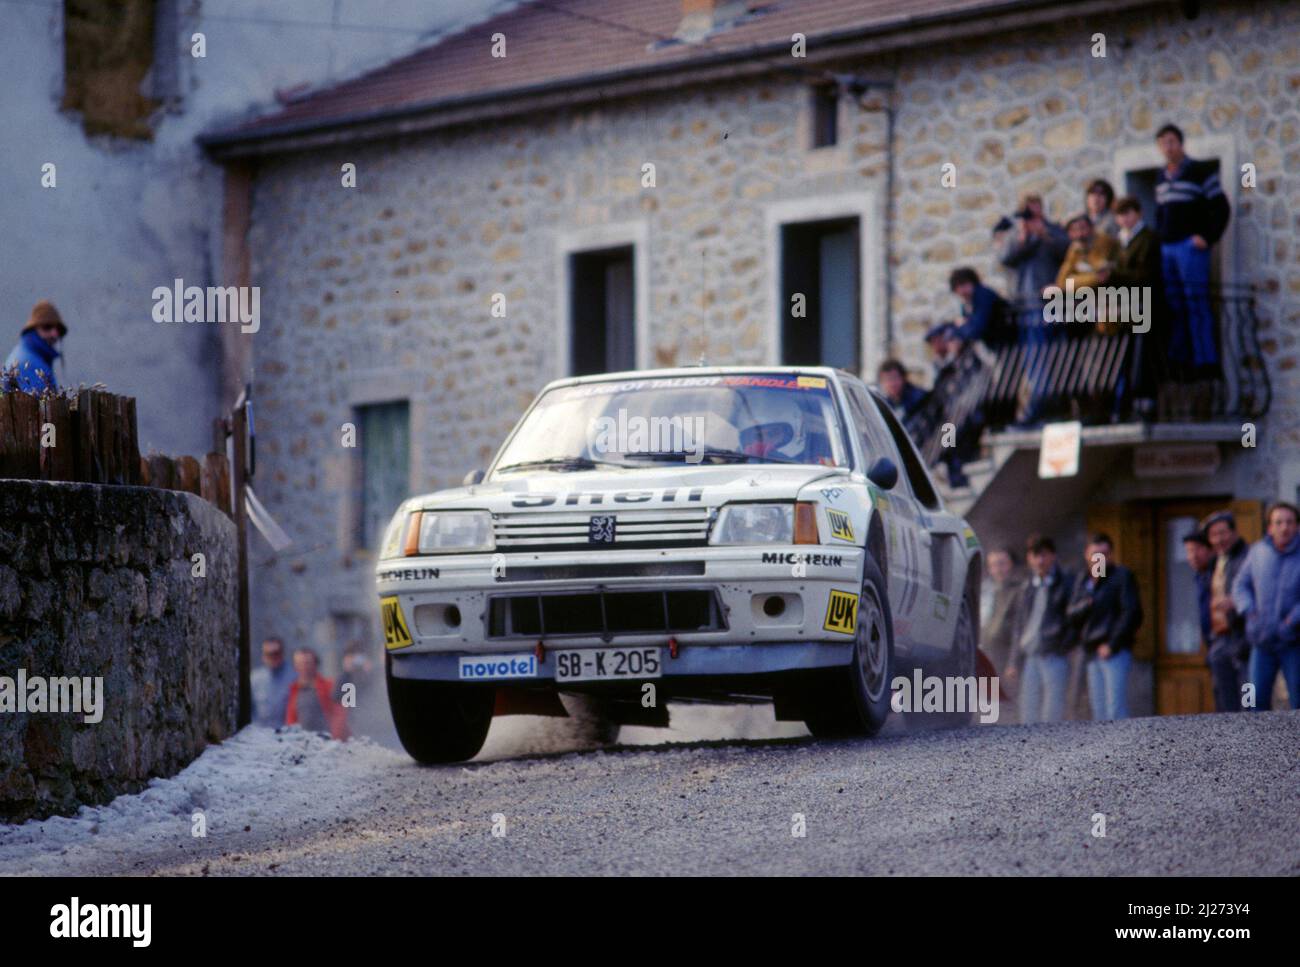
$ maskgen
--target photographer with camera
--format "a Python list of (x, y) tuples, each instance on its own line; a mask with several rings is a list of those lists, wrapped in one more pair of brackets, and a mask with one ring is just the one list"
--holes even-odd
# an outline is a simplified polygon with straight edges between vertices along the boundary
[(1006, 267), (1016, 271), (1016, 299), (1023, 314), (1034, 316), (1034, 321), (1041, 323), (1041, 314), (1038, 310), (1044, 288), (1053, 284), (1070, 241), (1061, 226), (1045, 219), (1041, 195), (1029, 194), (1023, 197), (1013, 219), (1004, 217), (993, 229), (1001, 245), (1000, 262)]
[(1025, 374), (1029, 389), (1029, 403), (1018, 422), (1027, 426), (1036, 424), (1041, 403), (1044, 357), (1041, 350), (1056, 333), (1043, 322), (1043, 289), (1052, 285), (1069, 245), (1069, 240), (1062, 226), (1048, 221), (1044, 216), (1041, 195), (1029, 194), (1024, 196), (1013, 220), (1005, 217), (994, 226), (994, 235), (1001, 247), (1000, 262), (1016, 272), (1015, 315), (1019, 343), (1029, 349), (1038, 350)]

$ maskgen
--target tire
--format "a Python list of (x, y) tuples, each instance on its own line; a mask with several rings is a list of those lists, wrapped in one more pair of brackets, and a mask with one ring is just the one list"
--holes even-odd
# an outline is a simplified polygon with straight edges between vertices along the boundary
[[(978, 628), (975, 623), (975, 609), (969, 594), (964, 593), (948, 662), (948, 675), (957, 678), (976, 680), (977, 671)], [(969, 726), (974, 720), (974, 710), (968, 708), (966, 712), (943, 712), (939, 717), (941, 726), (947, 728)]]
[[(959, 678), (976, 678), (976, 653), (978, 646), (978, 632), (974, 622), (974, 609), (970, 595), (964, 594), (949, 653), (942, 666), (941, 674), (946, 677)], [(903, 716), (906, 725), (913, 730), (963, 727), (971, 724), (974, 719), (974, 711), (970, 709), (964, 712), (922, 712), (914, 711)]]
[(973, 677), (976, 673), (976, 653), (978, 646), (978, 630), (975, 624), (975, 612), (970, 595), (966, 593), (963, 597), (957, 624), (954, 630), (954, 637), (947, 663), (947, 674), (960, 677)]
[(560, 719), (556, 721), (565, 725), (575, 748), (597, 748), (615, 743), (620, 729), (619, 723), (612, 718), (609, 701), (597, 695), (581, 694), (565, 694), (559, 699), (569, 714), (568, 720)]
[(392, 674), (392, 656), (385, 656), (385, 669), (389, 702), (396, 732), (405, 751), (418, 762), (425, 765), (465, 761), (477, 754), (484, 744), (492, 718), (495, 696), (494, 687), (397, 678)]
[(857, 624), (851, 663), (845, 668), (834, 670), (808, 712), (804, 722), (815, 737), (873, 736), (883, 727), (890, 714), (890, 685), (894, 671), (894, 639), (891, 613), (883, 577), (875, 560), (867, 556), (857, 614)]

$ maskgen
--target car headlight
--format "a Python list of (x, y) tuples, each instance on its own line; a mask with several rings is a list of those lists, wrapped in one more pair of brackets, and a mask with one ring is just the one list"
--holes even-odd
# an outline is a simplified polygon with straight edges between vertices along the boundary
[(417, 549), (417, 554), (433, 554), (455, 552), (488, 551), (494, 548), (491, 513), (484, 511), (437, 512), (425, 511), (419, 514)]
[(403, 508), (398, 509), (384, 533), (380, 553), (380, 559), (389, 559), (401, 556), (403, 552), (403, 540), (411, 514)]
[(816, 504), (809, 502), (792, 503), (741, 503), (724, 505), (710, 535), (710, 543), (716, 545), (733, 545), (779, 543), (792, 544), (816, 544), (820, 542), (816, 519)]
[(788, 544), (793, 542), (794, 504), (753, 504), (729, 504), (722, 508), (711, 537), (711, 544), (748, 544), (781, 543)]

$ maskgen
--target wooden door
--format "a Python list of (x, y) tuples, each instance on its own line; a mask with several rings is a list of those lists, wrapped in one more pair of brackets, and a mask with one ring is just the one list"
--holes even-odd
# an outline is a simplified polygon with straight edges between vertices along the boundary
[(1188, 714), (1214, 711), (1211, 677), (1206, 662), (1207, 643), (1201, 638), (1193, 575), (1184, 558), (1182, 537), (1207, 515), (1218, 510), (1231, 509), (1236, 518), (1239, 532), (1248, 542), (1257, 539), (1261, 531), (1261, 507), (1258, 501), (1197, 500), (1166, 502), (1155, 506), (1155, 529), (1159, 542), (1156, 582), (1158, 601), (1155, 617), (1158, 624), (1158, 646), (1155, 669), (1157, 714)]
[(1155, 714), (1189, 714), (1214, 711), (1211, 680), (1206, 660), (1206, 644), (1201, 638), (1195, 582), (1184, 555), (1182, 538), (1210, 513), (1229, 508), (1235, 515), (1240, 535), (1249, 542), (1257, 540), (1262, 532), (1262, 507), (1259, 501), (1210, 499), (1095, 505), (1088, 512), (1088, 531), (1105, 531), (1112, 536), (1116, 561), (1130, 567), (1138, 583), (1145, 618), (1134, 644), (1134, 658), (1154, 663)]

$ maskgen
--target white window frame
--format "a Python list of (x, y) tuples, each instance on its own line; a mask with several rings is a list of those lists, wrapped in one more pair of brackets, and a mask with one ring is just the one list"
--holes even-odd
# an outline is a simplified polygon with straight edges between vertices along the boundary
[(556, 318), (558, 322), (556, 340), (555, 378), (564, 378), (572, 375), (571, 356), (572, 345), (571, 334), (572, 327), (571, 308), (572, 281), (570, 269), (571, 256), (585, 252), (633, 246), (634, 323), (635, 363), (637, 369), (647, 369), (650, 356), (649, 310), (650, 304), (648, 222), (642, 220), (561, 230), (556, 237)]
[(781, 266), (781, 231), (784, 225), (857, 217), (859, 228), (860, 330), (859, 339), (862, 371), (857, 374), (870, 384), (865, 374), (874, 372), (885, 354), (885, 251), (883, 193), (873, 188), (850, 193), (778, 202), (765, 207), (766, 258), (769, 277), (767, 301), (767, 362), (778, 365), (782, 357), (781, 324), (788, 307), (783, 305)]

